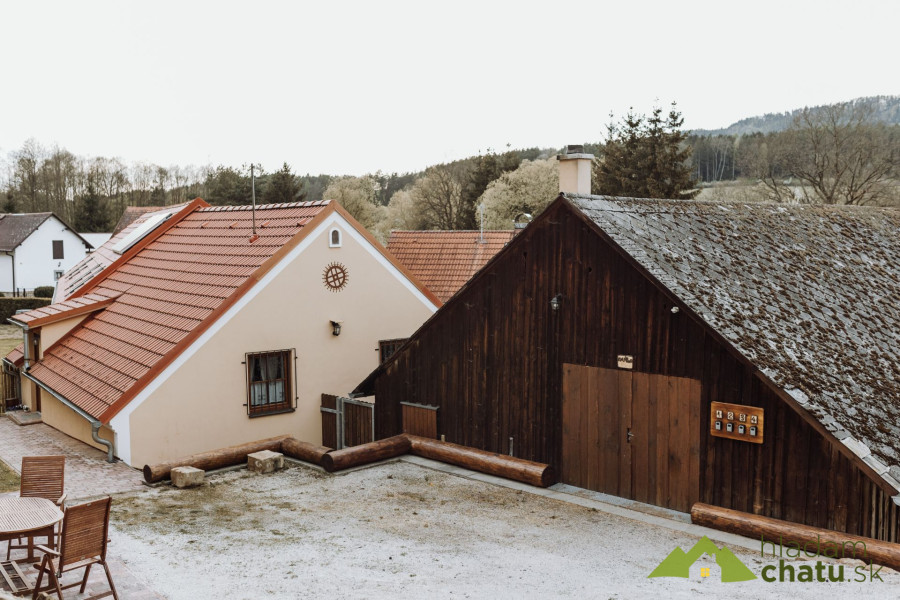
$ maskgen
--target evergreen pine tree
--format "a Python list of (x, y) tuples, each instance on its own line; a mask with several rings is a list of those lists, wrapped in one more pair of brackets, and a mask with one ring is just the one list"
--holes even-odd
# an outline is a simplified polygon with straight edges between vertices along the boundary
[(75, 226), (76, 230), (83, 233), (100, 233), (110, 231), (110, 227), (109, 216), (105, 202), (99, 197), (93, 184), (89, 180), (85, 194), (81, 197), (76, 207)]
[(292, 202), (303, 201), (306, 195), (302, 190), (302, 183), (292, 172), (288, 163), (284, 162), (282, 168), (269, 176), (262, 198), (264, 203), (288, 203)]
[(649, 117), (635, 114), (630, 110), (620, 123), (611, 122), (607, 128), (607, 137), (600, 159), (595, 163), (592, 189), (593, 193), (613, 196), (682, 199), (692, 199), (700, 192), (694, 188), (690, 163), (691, 148), (686, 144), (686, 134), (680, 129), (683, 119), (674, 102), (668, 116), (664, 118), (662, 108), (656, 107)]

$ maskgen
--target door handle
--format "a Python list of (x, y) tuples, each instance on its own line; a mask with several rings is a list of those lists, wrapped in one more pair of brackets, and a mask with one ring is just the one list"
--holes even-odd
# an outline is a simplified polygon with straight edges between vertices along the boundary
[(629, 428), (627, 432), (627, 442), (630, 443), (634, 435), (634, 434)]

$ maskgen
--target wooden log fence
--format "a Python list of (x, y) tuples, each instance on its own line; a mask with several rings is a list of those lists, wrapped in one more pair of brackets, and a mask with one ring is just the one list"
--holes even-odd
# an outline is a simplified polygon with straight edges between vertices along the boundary
[[(756, 539), (772, 542), (775, 547), (785, 546), (789, 542), (796, 543), (802, 550), (808, 547), (811, 553), (814, 548), (824, 556), (830, 556), (822, 551), (827, 547), (836, 549), (838, 557), (858, 558), (867, 563), (870, 561), (900, 571), (900, 544), (814, 527), (696, 502), (691, 509), (692, 523)], [(865, 555), (859, 556), (864, 549)]]
[(319, 465), (322, 459), (331, 449), (322, 446), (318, 446), (297, 440), (290, 436), (279, 436), (250, 443), (228, 447), (187, 457), (173, 461), (154, 465), (144, 465), (143, 470), (144, 478), (147, 483), (153, 483), (168, 479), (173, 468), (185, 466), (191, 466), (205, 471), (245, 463), (249, 454), (266, 450), (280, 452), (286, 456)]
[(417, 436), (407, 435), (411, 445), (410, 451), (414, 455), (462, 467), (484, 473), (529, 484), (538, 487), (548, 487), (557, 481), (555, 469), (549, 465), (441, 441)]
[(365, 444), (337, 450), (300, 441), (290, 436), (281, 436), (246, 444), (229, 447), (155, 465), (144, 465), (143, 472), (146, 483), (153, 483), (168, 479), (173, 468), (187, 466), (208, 470), (226, 467), (246, 462), (248, 454), (264, 450), (280, 452), (286, 456), (321, 466), (329, 473), (400, 456), (407, 453), (540, 487), (547, 487), (556, 482), (556, 471), (549, 465), (543, 464), (431, 439), (405, 434)]
[(327, 472), (332, 472), (362, 465), (399, 456), (409, 452), (411, 444), (407, 436), (402, 434), (393, 437), (329, 452), (322, 459), (321, 465)]

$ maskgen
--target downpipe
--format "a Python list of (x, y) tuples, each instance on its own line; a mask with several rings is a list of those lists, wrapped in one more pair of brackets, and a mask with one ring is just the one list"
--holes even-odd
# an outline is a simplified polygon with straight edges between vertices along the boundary
[(102, 423), (98, 420), (91, 420), (91, 435), (93, 440), (98, 443), (107, 447), (107, 462), (111, 463), (115, 463), (114, 452), (114, 447), (113, 442), (102, 438), (99, 435), (99, 431), (102, 425)]
[(101, 422), (80, 408), (55, 391), (36, 379), (28, 373), (21, 373), (26, 377), (63, 404), (71, 409), (91, 424), (91, 436), (93, 440), (107, 448), (107, 462), (114, 463), (115, 461), (114, 443), (99, 436), (99, 431), (102, 426)]

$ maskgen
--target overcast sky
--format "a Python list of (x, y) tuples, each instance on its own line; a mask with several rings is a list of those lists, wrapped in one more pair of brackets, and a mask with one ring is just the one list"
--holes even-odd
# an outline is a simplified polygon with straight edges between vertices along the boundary
[(871, 95), (900, 94), (897, 38), (900, 4), (897, 0), (811, 1), (653, 1), (432, 2), (352, 1), (278, 2), (178, 1), (128, 2), (0, 0), (0, 157), (20, 147), (28, 137), (85, 156), (104, 156), (167, 165), (256, 163), (271, 171), (287, 161), (297, 173), (361, 174), (376, 171), (410, 171), (494, 148), (552, 146), (601, 140), (610, 110), (620, 115), (631, 106), (642, 112), (677, 100), (688, 128), (717, 128), (749, 116)]

